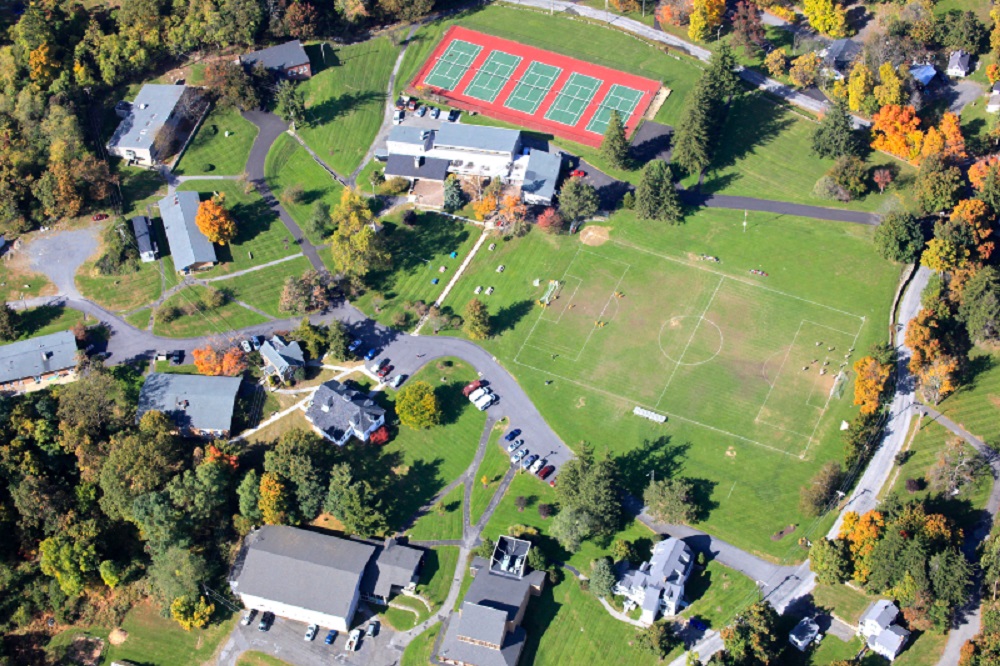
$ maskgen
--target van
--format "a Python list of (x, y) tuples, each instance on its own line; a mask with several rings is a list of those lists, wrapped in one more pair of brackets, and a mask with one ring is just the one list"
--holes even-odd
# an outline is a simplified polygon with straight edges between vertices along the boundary
[(481, 411), (483, 411), (493, 404), (496, 398), (496, 396), (490, 393), (485, 393), (477, 400), (473, 404)]
[(489, 393), (489, 389), (485, 387), (480, 387), (469, 394), (468, 398), (471, 402), (476, 403), (483, 395), (487, 395)]

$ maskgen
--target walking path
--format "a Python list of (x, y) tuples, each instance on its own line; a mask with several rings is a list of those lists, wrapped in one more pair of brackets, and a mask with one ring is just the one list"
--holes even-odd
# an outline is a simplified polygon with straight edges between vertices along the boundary
[(300, 252), (275, 260), (254, 266), (249, 268), (219, 276), (208, 278), (197, 278), (190, 281), (193, 283), (209, 283), (228, 280), (234, 278), (297, 259), (305, 255)]
[(348, 184), (347, 180), (326, 163), (298, 134), (292, 127), (286, 132), (292, 137), (302, 146), (318, 165), (324, 169), (332, 178), (342, 185), (346, 187)]
[[(490, 233), (484, 228), (469, 254), (468, 254), (434, 303), (439, 308), (454, 286), (458, 281), (487, 238)], [(414, 336), (418, 335), (429, 317), (429, 314), (425, 314), (420, 320), (412, 333)]]

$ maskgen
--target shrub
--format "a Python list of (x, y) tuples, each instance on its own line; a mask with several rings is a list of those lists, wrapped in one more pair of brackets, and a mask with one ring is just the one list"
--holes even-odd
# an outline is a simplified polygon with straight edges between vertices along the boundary
[(910, 493), (915, 493), (921, 490), (923, 486), (923, 479), (907, 478), (905, 484), (906, 490)]
[(403, 312), (396, 312), (392, 318), (392, 324), (394, 327), (401, 328), (405, 327), (408, 321), (407, 313)]
[(167, 324), (177, 319), (181, 314), (179, 309), (175, 306), (161, 306), (156, 313), (156, 321), (162, 324)]
[(207, 291), (204, 298), (204, 302), (208, 308), (215, 309), (221, 307), (227, 303), (227, 295), (221, 290), (209, 288)]
[(394, 177), (385, 181), (379, 188), (380, 194), (391, 195), (399, 195), (409, 191), (409, 182), (407, 179), (400, 177)]
[(626, 210), (633, 210), (635, 203), (635, 195), (631, 190), (625, 193), (622, 199), (622, 208)]
[(842, 187), (830, 176), (822, 176), (816, 183), (813, 189), (813, 194), (818, 197), (826, 199), (844, 202), (850, 201), (850, 196), (846, 190)]
[(284, 203), (295, 205), (299, 204), (303, 201), (304, 195), (304, 191), (301, 185), (297, 184), (294, 184), (283, 191), (281, 198)]
[(412, 209), (407, 209), (403, 214), (402, 219), (402, 223), (408, 227), (412, 227), (416, 224), (418, 217), (416, 212)]

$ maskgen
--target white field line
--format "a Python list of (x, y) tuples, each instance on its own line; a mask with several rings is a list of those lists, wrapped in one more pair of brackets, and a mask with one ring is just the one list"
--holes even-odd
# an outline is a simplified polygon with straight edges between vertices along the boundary
[[(814, 441), (815, 433), (822, 418), (822, 415), (816, 424), (808, 440), (806, 447), (802, 452), (800, 456), (803, 459)], [(851, 348), (856, 348), (857, 341), (866, 322), (865, 317), (862, 317), (861, 324), (858, 329), (851, 344)], [(826, 414), (825, 413), (833, 396), (833, 391), (831, 391), (827, 398), (826, 402), (823, 408), (822, 414)]]
[(756, 422), (760, 421), (760, 417), (773, 391), (781, 376), (783, 369), (794, 346), (802, 327), (806, 320), (801, 320), (798, 328), (788, 348), (773, 382), (771, 382), (771, 386), (754, 420)]
[[(462, 275), (472, 260), (476, 255), (487, 237), (488, 232), (484, 229), (471, 250), (459, 267), (434, 303), (435, 306), (440, 307), (449, 293)], [(418, 335), (427, 319), (427, 314), (418, 323), (412, 334), (413, 335)]]
[(701, 323), (711, 306), (719, 290), (726, 279), (724, 276), (717, 285), (708, 302), (699, 315), (698, 321), (695, 326), (685, 346), (675, 362), (675, 366), (668, 379), (663, 389), (657, 402), (657, 406), (661, 402), (675, 375), (683, 362), (684, 357), (695, 337), (701, 325)]

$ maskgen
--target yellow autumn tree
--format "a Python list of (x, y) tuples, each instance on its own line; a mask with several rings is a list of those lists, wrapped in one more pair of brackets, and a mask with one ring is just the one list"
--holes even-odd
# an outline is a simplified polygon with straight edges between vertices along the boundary
[(57, 71), (57, 64), (51, 47), (47, 44), (42, 44), (29, 53), (29, 67), (31, 80), (44, 86), (49, 84), (55, 78)]
[(945, 143), (943, 151), (945, 158), (956, 161), (965, 159), (967, 155), (965, 147), (965, 142), (961, 130), (960, 119), (958, 115), (947, 111), (943, 115), (939, 127), (939, 131), (943, 137)]
[(855, 512), (849, 512), (845, 515), (838, 538), (846, 539), (854, 564), (854, 581), (861, 583), (866, 582), (871, 572), (871, 557), (880, 537), (885, 525), (883, 516), (880, 512), (872, 510), (860, 516)]
[(846, 37), (848, 33), (845, 10), (833, 0), (805, 0), (803, 10), (811, 26), (820, 33), (836, 39)]
[(891, 104), (898, 105), (903, 104), (905, 91), (903, 79), (891, 63), (887, 62), (881, 65), (879, 69), (879, 74), (880, 84), (874, 87), (874, 96), (880, 107)]
[(964, 263), (968, 252), (950, 240), (934, 238), (928, 241), (920, 262), (929, 269), (939, 272), (945, 272), (953, 269)]
[(213, 243), (227, 244), (234, 239), (237, 233), (236, 223), (224, 204), (224, 195), (220, 194), (208, 200), (201, 202), (195, 218), (195, 222), (201, 232)]
[(942, 354), (923, 367), (918, 375), (921, 391), (925, 399), (933, 404), (937, 404), (945, 397), (954, 391), (956, 387), (955, 378), (959, 368), (958, 360), (951, 356)]
[(725, 9), (725, 0), (693, 0), (692, 12), (689, 18), (689, 27), (688, 34), (691, 39), (697, 41), (703, 41), (721, 24)]
[(789, 77), (796, 86), (804, 88), (809, 86), (815, 83), (822, 62), (818, 55), (814, 52), (809, 52), (797, 58), (792, 62), (789, 72)]
[(920, 156), (921, 160), (931, 156), (943, 153), (945, 146), (945, 140), (943, 136), (934, 126), (928, 128), (923, 137)]
[(924, 308), (908, 323), (903, 341), (912, 352), (908, 366), (911, 372), (918, 376), (922, 373), (924, 368), (941, 356), (943, 347), (940, 338), (940, 324), (937, 314), (929, 308)]
[(784, 48), (775, 48), (764, 58), (764, 65), (772, 76), (776, 77), (785, 75), (787, 68), (787, 55)]
[(263, 522), (270, 525), (276, 525), (287, 524), (289, 519), (289, 507), (290, 503), (287, 489), (278, 476), (271, 472), (266, 472), (262, 475), (260, 483), (258, 507), (261, 511)]
[(874, 77), (871, 71), (864, 62), (859, 60), (853, 67), (849, 75), (848, 90), (848, 105), (850, 110), (857, 112), (862, 111), (869, 105), (874, 85)]
[(196, 628), (205, 628), (215, 610), (214, 604), (208, 603), (203, 596), (196, 601), (192, 600), (189, 596), (185, 595), (174, 599), (170, 607), (171, 616), (176, 620), (181, 627), (187, 631)]
[(882, 364), (870, 356), (865, 356), (857, 361), (853, 366), (856, 373), (854, 405), (860, 405), (862, 414), (872, 414), (879, 408), (881, 396), (891, 372), (891, 366), (887, 364)]
[(492, 194), (487, 194), (473, 204), (473, 208), (474, 214), (477, 220), (484, 221), (491, 215), (497, 211), (498, 205), (497, 197)]

